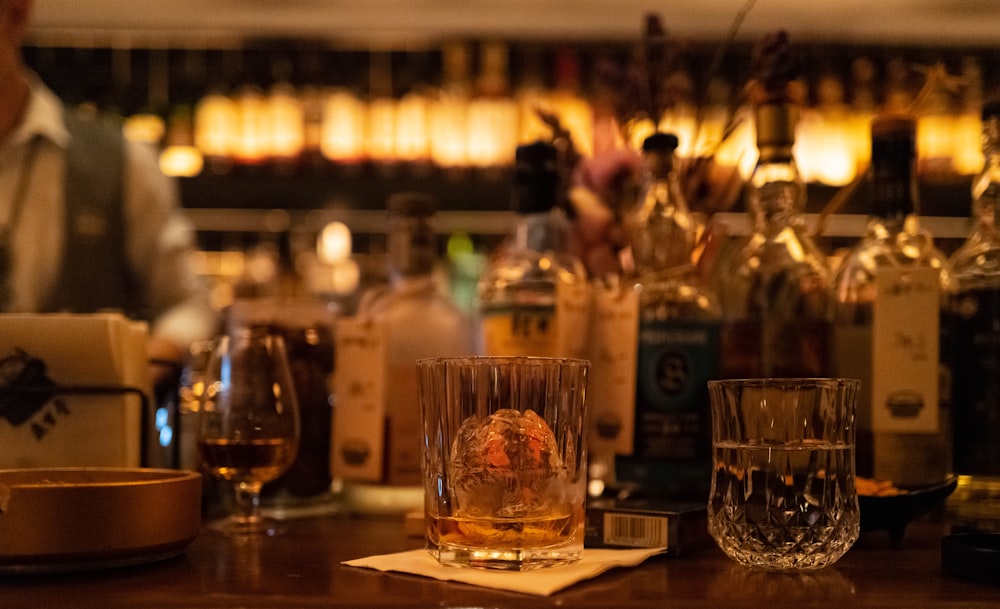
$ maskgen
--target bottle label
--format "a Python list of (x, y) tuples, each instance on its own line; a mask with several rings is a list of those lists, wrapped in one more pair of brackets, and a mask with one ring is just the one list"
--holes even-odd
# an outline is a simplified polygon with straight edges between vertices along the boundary
[[(940, 312), (939, 270), (934, 268), (894, 269), (880, 269), (876, 275), (876, 295), (873, 314), (872, 377), (872, 428), (875, 433), (912, 433), (933, 434), (940, 430), (939, 382), (940, 378), (939, 344)], [(881, 458), (876, 454), (876, 462)]]
[(665, 320), (642, 323), (639, 328), (637, 366), (635, 438), (635, 454), (642, 457), (678, 460), (706, 460), (710, 458), (710, 413), (708, 402), (707, 381), (718, 376), (720, 324), (700, 321)]
[(560, 283), (557, 288), (557, 299), (559, 310), (558, 321), (559, 335), (557, 345), (557, 353), (565, 353), (567, 357), (586, 358), (589, 344), (589, 325), (592, 295), (589, 282), (581, 281), (570, 284)]
[(350, 362), (350, 365), (337, 365), (334, 378), (336, 400), (331, 457), (331, 467), (335, 476), (348, 480), (375, 482), (383, 482), (386, 418), (386, 392), (385, 364), (387, 360), (387, 344), (385, 326), (369, 318), (346, 317), (338, 319), (336, 335), (336, 357), (339, 362)]
[(959, 474), (1000, 476), (1000, 288), (965, 291), (957, 297), (952, 308), (952, 352), (954, 356), (952, 394), (952, 407), (954, 419), (954, 454), (955, 469)]
[(387, 368), (388, 374), (385, 392), (386, 416), (386, 453), (385, 482), (392, 485), (422, 486), (421, 465), (422, 424), (420, 419), (418, 377), (415, 362), (391, 362)]
[(514, 308), (482, 311), (482, 326), (484, 334), (484, 345), (486, 354), (496, 356), (550, 356), (554, 354), (556, 307), (552, 305), (527, 305)]
[(584, 281), (572, 284), (561, 283), (557, 284), (555, 304), (521, 305), (482, 311), (485, 353), (489, 355), (501, 356), (586, 357), (590, 303), (589, 287)]
[(630, 286), (609, 288), (594, 287), (594, 312), (591, 328), (591, 358), (592, 363), (588, 397), (589, 425), (588, 450), (593, 455), (631, 455), (634, 447), (636, 364), (638, 348), (638, 292)]

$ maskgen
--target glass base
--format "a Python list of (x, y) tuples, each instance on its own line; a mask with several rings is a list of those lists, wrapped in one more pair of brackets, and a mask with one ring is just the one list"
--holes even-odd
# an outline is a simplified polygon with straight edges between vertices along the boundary
[(437, 548), (428, 548), (429, 553), (442, 565), (449, 566), (510, 571), (526, 571), (576, 563), (583, 557), (582, 543), (564, 547), (552, 548), (497, 550), (474, 549), (444, 545)]
[(850, 549), (858, 537), (858, 532), (855, 528), (853, 533), (814, 544), (805, 543), (799, 544), (790, 541), (775, 545), (759, 541), (714, 535), (717, 544), (728, 557), (745, 566), (770, 571), (805, 571), (821, 569), (834, 564)]
[(254, 536), (275, 536), (284, 532), (284, 527), (278, 522), (269, 518), (250, 518), (235, 516), (231, 516), (211, 522), (204, 526), (207, 531), (216, 533), (231, 537)]
[(364, 515), (387, 515), (392, 516), (404, 514), (411, 511), (424, 509), (424, 490), (422, 486), (393, 486), (369, 483), (352, 482), (343, 483), (342, 496), (343, 506), (348, 512)]
[(280, 495), (272, 497), (265, 497), (262, 502), (261, 511), (263, 516), (277, 520), (285, 520), (332, 516), (337, 515), (345, 510), (339, 498), (331, 491), (312, 497), (297, 497), (289, 495)]

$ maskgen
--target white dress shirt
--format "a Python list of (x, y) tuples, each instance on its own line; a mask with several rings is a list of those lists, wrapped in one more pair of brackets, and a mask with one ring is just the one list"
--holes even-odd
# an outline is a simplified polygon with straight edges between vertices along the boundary
[[(21, 124), (0, 146), (0, 225), (12, 241), (11, 312), (36, 312), (49, 301), (60, 275), (65, 243), (65, 155), (71, 136), (64, 123), (62, 102), (38, 78), (32, 77), (29, 103)], [(182, 345), (210, 336), (215, 330), (215, 315), (208, 304), (205, 287), (195, 273), (192, 264), (192, 227), (180, 208), (176, 184), (159, 170), (155, 151), (150, 146), (126, 141), (123, 192), (125, 211), (125, 243), (128, 262), (141, 283), (154, 312), (151, 330), (153, 334), (173, 339)], [(14, 201), (23, 171), (29, 171), (23, 202)], [(30, 142), (36, 137), (40, 139), (34, 157), (29, 159)], [(10, 226), (17, 205), (22, 208), (14, 226)]]

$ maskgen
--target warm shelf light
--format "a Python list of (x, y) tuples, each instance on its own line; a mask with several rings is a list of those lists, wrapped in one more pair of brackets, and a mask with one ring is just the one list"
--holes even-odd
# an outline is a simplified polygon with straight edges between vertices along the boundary
[(384, 163), (396, 161), (395, 149), (396, 129), (397, 121), (395, 100), (388, 97), (380, 97), (370, 100), (367, 105), (366, 120), (365, 150), (367, 158), (372, 161)]
[(305, 122), (303, 108), (294, 88), (286, 82), (279, 82), (272, 86), (267, 99), (266, 116), (267, 129), (270, 133), (264, 138), (270, 145), (266, 153), (271, 160), (281, 163), (288, 163), (300, 158), (304, 148), (305, 136), (304, 132)]
[(470, 92), (469, 75), (470, 54), (466, 44), (458, 42), (447, 44), (442, 51), (443, 69), (442, 85), (430, 107), (430, 152), (431, 160), (440, 167), (450, 168), (466, 166), (468, 162), (468, 139), (466, 134), (468, 125), (468, 105)]
[(435, 101), (431, 106), (430, 120), (432, 137), (430, 144), (431, 160), (440, 167), (460, 167), (466, 165), (468, 160), (466, 131), (467, 127), (467, 99), (455, 96), (445, 95)]
[(234, 156), (238, 163), (249, 165), (256, 165), (265, 162), (272, 147), (268, 118), (267, 104), (264, 95), (258, 87), (250, 85), (245, 85), (240, 89), (235, 98), (238, 112), (238, 128)]
[(336, 264), (350, 258), (352, 250), (352, 237), (350, 229), (343, 222), (330, 222), (323, 227), (317, 245), (317, 253), (320, 260), (326, 264)]
[(916, 135), (917, 145), (918, 165), (922, 173), (943, 173), (950, 169), (952, 160), (956, 149), (955, 136), (955, 117), (949, 113), (941, 112), (936, 112), (919, 117), (917, 123)]
[(201, 151), (194, 145), (192, 117), (190, 108), (183, 106), (177, 108), (171, 116), (168, 131), (166, 137), (166, 144), (160, 154), (159, 163), (161, 171), (166, 175), (174, 177), (191, 177), (199, 175), (203, 168), (204, 161)]
[(224, 93), (218, 91), (207, 94), (199, 101), (195, 108), (194, 143), (213, 166), (228, 166), (235, 152), (239, 134), (239, 112), (235, 101)]
[(338, 89), (328, 92), (323, 109), (321, 148), (322, 154), (331, 161), (341, 163), (357, 163), (363, 160), (365, 129), (365, 106), (359, 98), (347, 90)]
[(395, 139), (395, 153), (397, 160), (407, 162), (425, 162), (429, 160), (429, 141), (430, 135), (428, 131), (429, 109), (429, 102), (426, 96), (419, 92), (411, 92), (400, 99), (396, 106)]
[(505, 166), (513, 163), (518, 137), (518, 119), (517, 106), (509, 98), (481, 98), (473, 100), (469, 103), (467, 117), (468, 121), (465, 131), (468, 164), (481, 167), (494, 167)]
[(951, 166), (956, 173), (963, 176), (974, 175), (982, 169), (984, 162), (984, 156), (981, 148), (982, 130), (982, 122), (979, 113), (963, 113), (955, 118), (953, 135), (955, 148), (951, 161)]
[(145, 112), (132, 115), (126, 118), (123, 124), (123, 133), (125, 138), (131, 141), (145, 143), (158, 146), (161, 143), (166, 131), (166, 126), (162, 117), (157, 114), (150, 112)]
[(695, 150), (697, 131), (696, 125), (695, 108), (686, 104), (681, 104), (665, 111), (661, 117), (658, 127), (660, 131), (676, 135), (678, 139), (678, 147), (676, 153), (679, 157), (691, 158)]

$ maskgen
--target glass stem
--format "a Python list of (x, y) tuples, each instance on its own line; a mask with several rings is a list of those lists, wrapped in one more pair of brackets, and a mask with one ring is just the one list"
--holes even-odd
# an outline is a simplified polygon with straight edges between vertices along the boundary
[(235, 499), (237, 511), (235, 518), (244, 523), (249, 523), (261, 521), (260, 510), (260, 495), (263, 483), (250, 481), (244, 481), (239, 483), (235, 487)]

